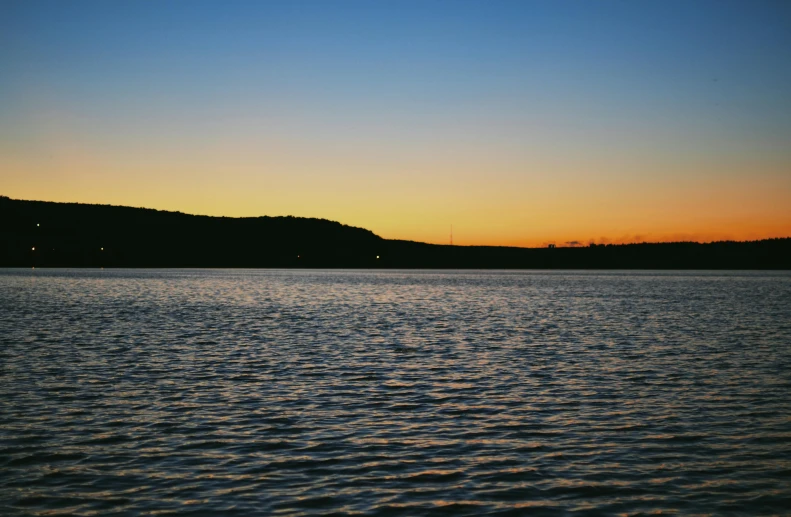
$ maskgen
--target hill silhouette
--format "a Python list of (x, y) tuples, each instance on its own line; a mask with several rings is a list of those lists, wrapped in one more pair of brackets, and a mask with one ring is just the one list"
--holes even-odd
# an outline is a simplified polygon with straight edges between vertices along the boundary
[(323, 219), (290, 217), (257, 217), (235, 218), (202, 216), (132, 207), (18, 200), (0, 196), (0, 267), (293, 267), (372, 268), (637, 269), (791, 269), (791, 238), (743, 242), (728, 241), (703, 244), (691, 242), (589, 246), (550, 249), (482, 246), (453, 246), (384, 239), (367, 230)]

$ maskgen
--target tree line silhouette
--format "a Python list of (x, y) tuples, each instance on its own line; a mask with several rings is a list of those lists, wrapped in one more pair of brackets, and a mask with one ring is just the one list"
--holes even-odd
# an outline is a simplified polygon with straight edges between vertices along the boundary
[(620, 269), (791, 269), (791, 237), (747, 242), (727, 241), (703, 244), (694, 242), (594, 245), (582, 247), (532, 248), (436, 245), (409, 241), (384, 239), (367, 230), (323, 219), (288, 217), (253, 217), (237, 218), (200, 216), (174, 212), (119, 206), (16, 200), (0, 195), (0, 267), (259, 267), (292, 268), (296, 267), (341, 268)]

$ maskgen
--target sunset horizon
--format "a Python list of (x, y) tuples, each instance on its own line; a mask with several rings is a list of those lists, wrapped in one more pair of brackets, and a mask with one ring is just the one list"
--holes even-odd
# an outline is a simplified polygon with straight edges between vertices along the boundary
[[(12, 199), (27, 201), (113, 206), (156, 210), (166, 212), (176, 212), (189, 215), (232, 218), (293, 217), (323, 219), (340, 223), (345, 225), (369, 230), (381, 238), (393, 240), (403, 240), (442, 245), (473, 246), (501, 246), (531, 248), (545, 247), (551, 244), (563, 247), (572, 247), (608, 244), (641, 244), (687, 242), (706, 243), (732, 241), (737, 242), (748, 242), (769, 239), (791, 238), (791, 231), (784, 233), (780, 231), (747, 232), (695, 233), (685, 233), (681, 232), (660, 234), (649, 233), (624, 235), (614, 238), (603, 236), (596, 238), (581, 239), (566, 238), (568, 239), (554, 238), (533, 241), (526, 239), (516, 240), (512, 243), (499, 241), (493, 242), (465, 242), (464, 229), (454, 225), (446, 226), (444, 240), (423, 240), (405, 236), (394, 236), (384, 235), (364, 224), (358, 224), (319, 215), (298, 215), (286, 213), (278, 214), (266, 213), (234, 215), (219, 213), (200, 213), (166, 207), (161, 207), (65, 200), (23, 199), (6, 196)], [(6, 195), (0, 192), (0, 197)]]
[(325, 218), (369, 229), (386, 238), (447, 244), (451, 224), (457, 244), (527, 246), (572, 242), (601, 242), (751, 240), (791, 235), (791, 35), (791, 8), (780, 2), (646, 2), (641, 6), (615, 2), (362, 2), (167, 2), (156, 8), (135, 1), (111, 3), (30, 1), (10, 3), (1, 21), (0, 61), (7, 72), (0, 86), (0, 192), (13, 198), (136, 206), (216, 216), (288, 215)]

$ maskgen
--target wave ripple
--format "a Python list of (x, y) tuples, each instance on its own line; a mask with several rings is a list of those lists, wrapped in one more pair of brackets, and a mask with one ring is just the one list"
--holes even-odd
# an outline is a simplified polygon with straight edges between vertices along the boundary
[(781, 514), (791, 509), (791, 275), (787, 273), (269, 271), (0, 270), (0, 513), (11, 515), (135, 515), (143, 513), (302, 515), (517, 515), (682, 513), (687, 514)]

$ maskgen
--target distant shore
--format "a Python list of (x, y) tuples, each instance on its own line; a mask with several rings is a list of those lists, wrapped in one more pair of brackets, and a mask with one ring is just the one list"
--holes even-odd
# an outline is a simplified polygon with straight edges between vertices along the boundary
[(287, 217), (234, 218), (201, 216), (131, 207), (16, 200), (0, 196), (0, 267), (174, 267), (390, 268), (479, 269), (791, 269), (791, 237), (745, 242), (724, 241), (703, 244), (692, 242), (595, 245), (584, 247), (532, 248), (439, 245), (381, 238), (370, 231), (322, 219)]

